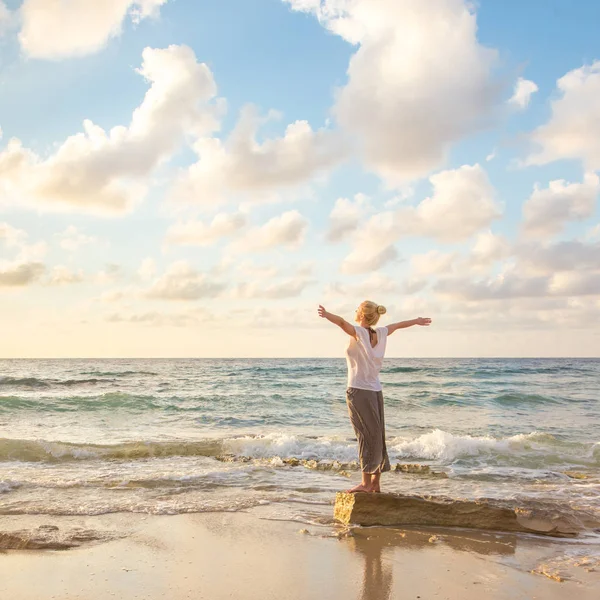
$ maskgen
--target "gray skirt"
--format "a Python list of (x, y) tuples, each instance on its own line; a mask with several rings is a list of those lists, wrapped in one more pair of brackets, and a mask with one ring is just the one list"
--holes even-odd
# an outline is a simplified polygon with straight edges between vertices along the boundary
[(347, 388), (346, 399), (351, 422), (357, 438), (359, 447), (359, 455), (361, 471), (372, 474), (391, 470), (386, 447), (383, 396), (382, 392), (353, 388)]

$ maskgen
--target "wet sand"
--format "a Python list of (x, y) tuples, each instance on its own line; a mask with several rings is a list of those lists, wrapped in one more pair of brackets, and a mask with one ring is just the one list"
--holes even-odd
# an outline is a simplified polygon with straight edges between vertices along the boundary
[[(0, 516), (0, 532), (32, 530), (42, 525), (83, 546), (67, 550), (6, 550), (0, 554), (0, 599), (21, 600), (182, 599), (343, 600), (431, 599), (467, 600), (496, 599), (551, 600), (577, 596), (577, 600), (596, 600), (600, 586), (600, 569), (584, 559), (586, 546), (525, 536), (448, 529), (350, 528), (272, 520), (269, 507), (260, 507), (245, 513), (208, 513), (166, 516), (119, 514), (90, 517)], [(531, 571), (535, 569), (570, 578), (562, 583)], [(565, 553), (572, 555), (565, 563)]]

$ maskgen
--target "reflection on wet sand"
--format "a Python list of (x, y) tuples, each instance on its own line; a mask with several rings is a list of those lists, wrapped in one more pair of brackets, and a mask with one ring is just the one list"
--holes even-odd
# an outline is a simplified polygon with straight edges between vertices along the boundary
[(419, 531), (381, 527), (370, 527), (368, 528), (353, 528), (347, 540), (350, 548), (362, 556), (364, 567), (362, 587), (356, 600), (389, 600), (392, 594), (394, 570), (391, 554), (395, 548), (403, 548), (407, 550), (427, 550), (440, 543), (444, 544), (455, 550), (476, 554), (506, 556), (516, 554), (518, 536), (511, 534), (503, 534), (472, 532), (455, 532), (451, 530)]
[(361, 591), (358, 600), (389, 600), (391, 596), (393, 577), (393, 572), (392, 567), (384, 562), (383, 557), (385, 547), (389, 545), (386, 540), (377, 536), (373, 538), (358, 536), (352, 539), (353, 549), (362, 555), (364, 560), (364, 571)]

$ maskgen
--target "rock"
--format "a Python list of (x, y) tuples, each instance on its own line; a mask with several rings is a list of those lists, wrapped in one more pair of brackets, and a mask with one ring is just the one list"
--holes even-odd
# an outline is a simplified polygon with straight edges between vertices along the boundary
[(380, 525), (393, 525), (397, 526), (414, 525), (448, 527), (459, 527), (511, 532), (525, 532), (560, 537), (573, 537), (585, 528), (578, 516), (572, 512), (557, 512), (556, 506), (548, 506), (541, 503), (517, 504), (486, 499), (474, 501), (455, 500), (443, 497), (434, 497), (406, 496), (382, 493), (374, 494), (337, 492), (334, 510), (334, 518), (345, 524), (356, 524), (365, 526)]
[(426, 473), (430, 473), (430, 468), (428, 465), (414, 464), (396, 463), (394, 470), (396, 471), (400, 471), (408, 473), (419, 473), (421, 474)]
[(447, 474), (443, 472), (432, 471), (428, 465), (415, 464), (407, 463), (397, 463), (393, 470), (397, 472), (422, 475), (430, 477), (444, 478), (448, 478)]
[(564, 474), (573, 479), (583, 480), (589, 478), (589, 476), (583, 473), (576, 472), (572, 471), (565, 471)]
[(59, 530), (58, 526), (48, 525), (42, 525), (35, 529), (27, 530), (19, 530), (4, 532), (0, 531), (0, 551), (7, 550), (66, 550), (88, 544), (116, 539), (123, 536), (114, 532), (103, 532), (78, 528)]

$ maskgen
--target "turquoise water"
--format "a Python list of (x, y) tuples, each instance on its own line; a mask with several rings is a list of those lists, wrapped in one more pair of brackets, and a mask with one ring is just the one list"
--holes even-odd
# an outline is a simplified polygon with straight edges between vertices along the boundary
[[(270, 504), (296, 519), (313, 513), (315, 506), (330, 506), (335, 491), (347, 488), (359, 479), (356, 444), (345, 407), (345, 361), (322, 359), (125, 360), (0, 360), (0, 514), (95, 514), (120, 511), (164, 513), (244, 509), (259, 504)], [(441, 494), (457, 498), (534, 498), (600, 513), (600, 359), (387, 359), (383, 373), (388, 449), (392, 463), (427, 464), (434, 473), (390, 473), (383, 476), (383, 490), (407, 493)]]

